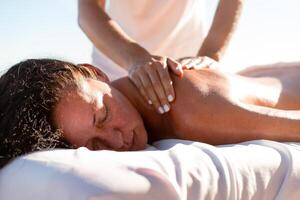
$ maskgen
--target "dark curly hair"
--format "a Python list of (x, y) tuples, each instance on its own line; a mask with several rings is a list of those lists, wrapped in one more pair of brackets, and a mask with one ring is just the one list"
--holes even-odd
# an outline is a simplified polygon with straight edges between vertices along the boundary
[(55, 148), (73, 148), (73, 146), (63, 139), (61, 131), (55, 127), (52, 119), (53, 113), (53, 109), (59, 100), (63, 91), (74, 89), (78, 89), (81, 78), (96, 78), (95, 72), (83, 66), (77, 66), (71, 63), (52, 59), (29, 59), (12, 66), (0, 79), (0, 166), (5, 164), (10, 160), (18, 156), (35, 151), (42, 150), (47, 150)]

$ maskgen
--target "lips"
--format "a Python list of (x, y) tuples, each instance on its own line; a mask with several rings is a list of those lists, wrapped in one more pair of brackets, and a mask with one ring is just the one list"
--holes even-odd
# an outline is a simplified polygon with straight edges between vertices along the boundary
[(136, 145), (136, 134), (135, 130), (133, 130), (132, 143), (130, 150), (134, 150), (133, 149)]
[(126, 139), (128, 140), (125, 140), (124, 138), (124, 143), (122, 147), (121, 146), (120, 150), (125, 151), (132, 150), (133, 145), (134, 147), (134, 142), (135, 132), (133, 129), (128, 135)]

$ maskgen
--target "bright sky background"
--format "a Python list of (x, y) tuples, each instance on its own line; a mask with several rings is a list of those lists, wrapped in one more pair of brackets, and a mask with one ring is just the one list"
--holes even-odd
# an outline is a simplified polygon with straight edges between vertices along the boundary
[[(91, 44), (84, 34), (81, 31), (77, 24), (77, 0), (0, 0), (0, 73), (12, 65), (22, 60), (30, 58), (35, 58), (48, 57), (68, 60), (74, 62), (90, 62)], [(228, 66), (228, 71), (234, 71), (242, 67), (255, 64), (259, 64), (282, 61), (300, 61), (300, 0), (245, 0), (245, 5), (239, 27), (230, 45), (226, 55), (224, 61)], [(213, 14), (217, 0), (207, 0), (207, 17), (209, 22)]]

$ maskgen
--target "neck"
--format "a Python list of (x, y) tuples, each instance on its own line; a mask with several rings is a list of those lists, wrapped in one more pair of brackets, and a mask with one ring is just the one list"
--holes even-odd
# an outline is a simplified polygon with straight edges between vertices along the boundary
[(112, 82), (111, 81), (111, 85), (123, 94), (131, 103), (138, 111), (141, 115), (145, 110), (149, 110), (148, 105), (143, 101), (143, 97), (138, 93), (137, 89), (131, 82), (127, 77), (123, 77), (125, 78), (118, 79)]
[(167, 129), (168, 125), (164, 122), (166, 121), (163, 115), (158, 114), (154, 109), (152, 105), (147, 104), (143, 97), (142, 97), (138, 91), (138, 90), (128, 78), (129, 77), (125, 77), (111, 82), (112, 86), (120, 91), (131, 103), (137, 110), (141, 116), (148, 134), (149, 144), (158, 139), (161, 139), (159, 133)]

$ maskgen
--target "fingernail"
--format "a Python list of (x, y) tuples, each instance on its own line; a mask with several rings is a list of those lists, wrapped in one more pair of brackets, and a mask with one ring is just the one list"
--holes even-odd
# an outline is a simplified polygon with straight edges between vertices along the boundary
[(165, 112), (167, 112), (171, 109), (170, 108), (166, 103), (163, 107)]
[(150, 100), (148, 100), (148, 104), (152, 105), (152, 101)]
[(167, 95), (169, 96), (167, 97), (169, 102), (172, 102), (174, 99), (175, 98), (171, 95)]
[(159, 107), (158, 110), (160, 114), (163, 114), (164, 113), (164, 109), (161, 107)]

